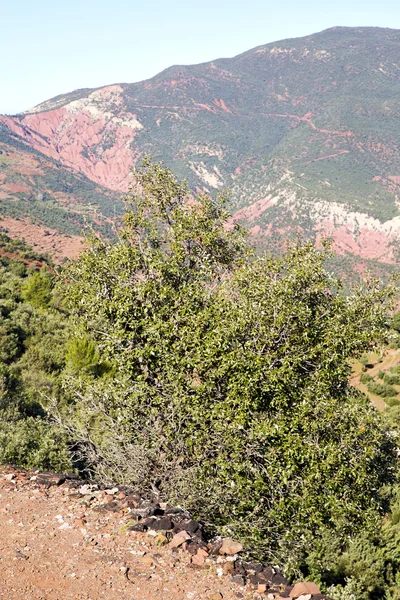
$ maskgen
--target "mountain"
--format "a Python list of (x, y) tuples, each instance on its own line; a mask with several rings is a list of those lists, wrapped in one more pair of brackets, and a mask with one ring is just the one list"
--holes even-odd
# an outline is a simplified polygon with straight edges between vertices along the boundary
[(34, 218), (65, 233), (77, 232), (84, 218), (109, 232), (110, 221), (121, 212), (120, 194), (128, 190), (131, 169), (144, 153), (151, 153), (155, 160), (162, 159), (180, 177), (186, 177), (190, 186), (214, 192), (227, 187), (231, 190), (231, 211), (250, 226), (257, 243), (275, 248), (296, 231), (314, 239), (330, 235), (339, 254), (396, 265), (400, 258), (400, 211), (400, 30), (336, 27), (320, 33), (260, 46), (240, 55), (193, 66), (173, 66), (147, 81), (80, 90), (55, 98), (16, 116), (0, 116), (0, 173), (2, 214)]

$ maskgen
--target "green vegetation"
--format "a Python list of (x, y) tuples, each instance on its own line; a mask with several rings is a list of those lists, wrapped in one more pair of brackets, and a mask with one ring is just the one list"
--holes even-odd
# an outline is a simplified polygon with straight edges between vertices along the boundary
[[(206, 523), (209, 532), (219, 531), (243, 540), (255, 556), (281, 566), (289, 576), (309, 576), (331, 587), (335, 597), (361, 600), (396, 599), (400, 567), (397, 547), (399, 500), (395, 434), (363, 395), (348, 384), (350, 359), (358, 359), (386, 339), (393, 288), (369, 279), (344, 295), (340, 282), (324, 266), (329, 251), (298, 242), (281, 257), (255, 257), (249, 248), (245, 232), (238, 225), (229, 227), (224, 197), (214, 200), (202, 193), (190, 200), (188, 189), (163, 166), (146, 161), (135, 173), (137, 185), (128, 200), (122, 236), (114, 243), (93, 237), (77, 262), (68, 264), (55, 288), (53, 271), (43, 265), (20, 263), (20, 247), (4, 255), (0, 291), (3, 340), (0, 362), (5, 384), (0, 425), (0, 460), (56, 469), (77, 468), (107, 483), (124, 483), (185, 506)], [(395, 387), (385, 382), (378, 384), (387, 391), (394, 410)]]
[[(157, 488), (162, 497), (184, 504), (212, 528), (240, 538), (260, 557), (281, 564), (290, 575), (302, 571), (329, 582), (344, 582), (343, 573), (329, 570), (321, 557), (327, 554), (327, 544), (334, 543), (336, 560), (359, 534), (377, 532), (388, 500), (383, 487), (395, 479), (394, 441), (382, 419), (361, 394), (348, 386), (348, 358), (359, 356), (378, 339), (387, 322), (386, 311), (389, 291), (381, 290), (373, 280), (356, 289), (348, 298), (341, 293), (339, 282), (323, 269), (326, 252), (318, 252), (310, 245), (294, 245), (283, 258), (251, 258), (241, 228), (225, 229), (227, 217), (223, 203), (200, 195), (194, 203), (187, 203), (187, 190), (164, 167), (147, 165), (135, 174), (139, 185), (128, 207), (123, 238), (113, 245), (94, 238), (85, 254), (66, 271), (69, 280), (68, 301), (79, 330), (92, 337), (100, 353), (114, 369), (112, 377), (70, 379), (69, 389), (75, 400), (60, 417), (66, 427), (80, 436), (80, 451), (91, 471), (106, 482), (117, 481), (150, 490)], [(367, 594), (366, 582), (356, 583)]]
[(0, 462), (15, 462), (23, 466), (61, 470), (71, 468), (71, 459), (67, 449), (66, 438), (62, 431), (50, 424), (46, 418), (45, 397), (60, 397), (59, 377), (64, 367), (64, 345), (66, 337), (66, 317), (52, 305), (51, 289), (54, 284), (54, 278), (48, 267), (39, 263), (30, 249), (20, 242), (13, 242), (3, 234), (0, 234), (0, 413)]

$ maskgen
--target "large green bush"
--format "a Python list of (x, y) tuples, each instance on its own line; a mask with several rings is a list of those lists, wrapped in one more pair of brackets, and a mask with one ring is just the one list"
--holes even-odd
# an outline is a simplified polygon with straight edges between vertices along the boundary
[(185, 185), (178, 182), (164, 166), (147, 164), (135, 173), (137, 185), (129, 201), (123, 235), (114, 245), (95, 238), (77, 262), (69, 267), (69, 304), (76, 317), (79, 330), (85, 330), (113, 370), (113, 378), (76, 378), (68, 383), (69, 394), (75, 385), (75, 404), (57, 417), (73, 435), (91, 469), (105, 480), (128, 483), (184, 504), (210, 526), (243, 539), (266, 559), (285, 566), (286, 572), (297, 572), (312, 549), (322, 548), (328, 533), (340, 548), (361, 528), (373, 528), (386, 506), (379, 490), (394, 477), (393, 439), (379, 416), (363, 396), (348, 386), (349, 360), (368, 350), (387, 324), (386, 314), (389, 292), (370, 280), (345, 297), (337, 280), (324, 270), (325, 251), (317, 251), (311, 244), (292, 246), (282, 258), (253, 258), (248, 250), (243, 231), (230, 221), (222, 200), (214, 201), (203, 194), (191, 199)]

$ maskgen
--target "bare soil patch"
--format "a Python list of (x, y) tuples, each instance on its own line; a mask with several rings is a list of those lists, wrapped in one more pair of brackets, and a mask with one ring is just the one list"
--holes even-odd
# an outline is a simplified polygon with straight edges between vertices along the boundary
[(50, 254), (55, 262), (59, 263), (65, 258), (77, 258), (83, 247), (83, 238), (76, 236), (72, 236), (61, 233), (54, 229), (34, 224), (28, 220), (19, 220), (8, 217), (0, 218), (0, 227), (6, 230), (7, 234), (12, 238), (22, 239), (36, 250)]

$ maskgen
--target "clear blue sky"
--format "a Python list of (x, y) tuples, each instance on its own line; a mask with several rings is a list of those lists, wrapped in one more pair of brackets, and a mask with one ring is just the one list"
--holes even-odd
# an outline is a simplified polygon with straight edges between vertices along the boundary
[(400, 28), (400, 0), (196, 0), (96, 0), (0, 0), (1, 62), (0, 89), (0, 113), (16, 113), (61, 93), (84, 87), (96, 87), (113, 83), (141, 81), (174, 64), (191, 64), (234, 55), (259, 45), (286, 38), (307, 35), (336, 25), (355, 26), (375, 26)]

